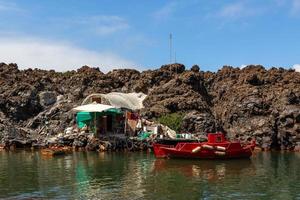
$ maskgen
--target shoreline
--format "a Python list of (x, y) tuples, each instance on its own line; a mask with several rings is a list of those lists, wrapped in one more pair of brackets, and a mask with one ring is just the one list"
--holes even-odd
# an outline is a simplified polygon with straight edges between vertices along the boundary
[[(141, 140), (136, 137), (132, 138), (128, 137), (116, 137), (110, 136), (110, 139), (104, 138), (96, 138), (92, 137), (88, 138), (89, 137), (80, 140), (77, 138), (70, 140), (61, 140), (56, 143), (46, 143), (48, 142), (40, 143), (36, 143), (33, 141), (27, 142), (23, 142), (19, 140), (11, 140), (6, 142), (6, 144), (0, 144), (0, 150), (5, 150), (9, 151), (19, 149), (43, 150), (44, 149), (56, 150), (77, 151), (94, 151), (105, 152), (109, 151), (113, 152), (122, 151), (146, 151), (152, 148), (152, 144), (154, 139), (150, 138)], [(79, 143), (83, 140), (84, 142)]]
[[(0, 145), (0, 152), (4, 151), (9, 152), (20, 151), (24, 150), (33, 151), (41, 151), (45, 150), (60, 151), (64, 151), (65, 153), (78, 152), (153, 152), (153, 147), (148, 145), (148, 146), (143, 145), (143, 148), (138, 148), (130, 149), (126, 148), (120, 149), (113, 149), (109, 148), (105, 149), (101, 148), (101, 145), (99, 148), (91, 150), (86, 147), (81, 147), (65, 146), (61, 145), (43, 146), (36, 147), (38, 146), (25, 147), (19, 148), (21, 147), (13, 147), (15, 146), (5, 147), (4, 145)], [(285, 149), (264, 149), (260, 147), (256, 147), (253, 151), (254, 154), (260, 152), (277, 152), (284, 153), (282, 152), (296, 153), (300, 153), (300, 149), (289, 149), (291, 150)]]
[[(0, 148), (0, 153), (9, 153), (30, 152), (38, 152), (44, 157), (55, 157), (66, 156), (71, 155), (75, 153), (87, 153), (106, 154), (110, 154), (119, 153), (123, 155), (128, 154), (141, 153), (152, 154), (154, 157), (153, 149), (149, 148), (145, 150), (138, 150), (134, 151), (124, 150), (111, 151), (113, 150), (101, 151), (99, 150), (95, 151), (91, 151), (84, 149), (78, 149), (76, 150), (70, 147), (62, 147), (60, 148), (53, 149), (49, 148), (24, 148), (8, 149), (4, 149)], [(282, 154), (299, 154), (300, 156), (300, 151), (278, 150), (263, 150), (255, 149), (250, 159), (256, 156), (256, 154), (262, 153), (273, 154), (271, 153)], [(186, 159), (182, 158), (182, 159), (179, 158), (175, 160), (229, 160), (227, 161), (234, 160), (244, 160), (243, 158), (235, 159)], [(166, 160), (161, 158), (157, 160)]]

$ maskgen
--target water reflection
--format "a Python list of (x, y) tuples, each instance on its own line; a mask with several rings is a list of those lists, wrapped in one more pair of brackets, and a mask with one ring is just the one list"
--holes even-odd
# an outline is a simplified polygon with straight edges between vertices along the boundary
[(203, 160), (199, 161), (195, 160), (178, 160), (156, 159), (153, 164), (153, 172), (158, 173), (165, 171), (171, 171), (182, 174), (188, 177), (200, 178), (205, 179), (209, 181), (215, 181), (223, 179), (227, 176), (238, 175), (243, 173), (247, 173), (250, 175), (255, 175), (255, 167), (250, 159), (242, 160), (219, 161), (209, 160)]
[(259, 153), (250, 160), (225, 160), (221, 161), (203, 160), (179, 160), (155, 159), (152, 154), (138, 153), (86, 153), (80, 152), (61, 157), (45, 158), (35, 151), (22, 151), (18, 152), (0, 152), (0, 198), (22, 199), (27, 198), (68, 199), (181, 199), (218, 199), (222, 198), (237, 199), (295, 199), (300, 198), (300, 154), (282, 153)]

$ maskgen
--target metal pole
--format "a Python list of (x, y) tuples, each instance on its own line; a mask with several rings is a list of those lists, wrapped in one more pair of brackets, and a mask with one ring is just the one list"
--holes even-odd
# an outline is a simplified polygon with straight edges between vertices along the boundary
[(176, 59), (176, 50), (174, 53), (174, 62), (176, 63), (177, 62)]
[(169, 40), (170, 45), (169, 43), (170, 47), (170, 65), (172, 62), (172, 33), (170, 33), (169, 38), (170, 42)]

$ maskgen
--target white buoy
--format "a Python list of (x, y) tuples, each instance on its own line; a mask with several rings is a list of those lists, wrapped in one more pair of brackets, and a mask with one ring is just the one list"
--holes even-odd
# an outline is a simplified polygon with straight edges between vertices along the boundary
[(214, 149), (214, 147), (210, 145), (205, 144), (201, 146), (205, 149), (212, 150)]
[(192, 153), (196, 153), (200, 151), (201, 150), (201, 146), (199, 146), (195, 147), (192, 151)]
[(226, 148), (221, 146), (216, 146), (215, 149), (219, 151), (226, 151)]

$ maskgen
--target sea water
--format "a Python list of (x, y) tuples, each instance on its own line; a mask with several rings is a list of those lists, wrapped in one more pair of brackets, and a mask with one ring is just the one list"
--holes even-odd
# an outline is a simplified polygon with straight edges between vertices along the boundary
[(300, 153), (263, 152), (255, 154), (251, 159), (229, 160), (206, 160), (156, 159), (152, 153), (116, 153), (78, 152), (64, 156), (50, 157), (43, 157), (39, 151), (19, 151), (9, 152), (1, 151), (0, 156), (0, 198), (15, 199), (103, 199), (107, 200), (112, 199), (116, 200), (131, 199), (190, 199), (296, 199), (300, 199)]

